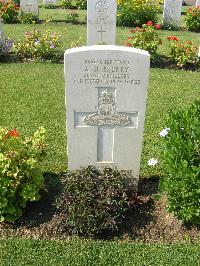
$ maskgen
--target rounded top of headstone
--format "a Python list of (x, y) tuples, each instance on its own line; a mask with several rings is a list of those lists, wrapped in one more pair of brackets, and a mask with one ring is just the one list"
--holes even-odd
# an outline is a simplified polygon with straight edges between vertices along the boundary
[(140, 55), (147, 57), (150, 57), (150, 55), (148, 52), (148, 51), (143, 50), (134, 48), (132, 47), (119, 46), (111, 45), (94, 45), (92, 46), (85, 46), (68, 49), (65, 51), (65, 55), (67, 55), (81, 52), (94, 51), (109, 51), (127, 52)]

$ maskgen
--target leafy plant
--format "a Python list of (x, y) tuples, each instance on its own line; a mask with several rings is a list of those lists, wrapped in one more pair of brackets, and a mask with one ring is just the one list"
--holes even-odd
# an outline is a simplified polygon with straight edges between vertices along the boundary
[(127, 177), (125, 172), (121, 172), (107, 168), (100, 170), (92, 166), (69, 173), (63, 183), (64, 185), (64, 189), (61, 197), (58, 201), (59, 211), (63, 220), (62, 219), (62, 224), (64, 224), (65, 228), (69, 233), (90, 236), (99, 235), (109, 231), (113, 231), (118, 230), (119, 226), (121, 223), (127, 210), (135, 205), (137, 201), (137, 196), (134, 190), (133, 180)]
[(118, 0), (118, 6), (117, 21), (119, 25), (124, 26), (141, 26), (149, 21), (153, 21), (155, 23), (157, 22), (160, 9), (159, 1), (155, 0)]
[(157, 55), (158, 44), (159, 45), (163, 44), (157, 33), (155, 29), (160, 29), (160, 25), (156, 25), (154, 26), (152, 21), (149, 21), (147, 24), (143, 24), (141, 28), (138, 27), (132, 30), (131, 31), (131, 37), (130, 35), (126, 44), (128, 46), (137, 48), (145, 50), (147, 50), (153, 58), (154, 57)]
[(0, 198), (0, 222), (5, 221), (14, 221), (22, 215), (22, 209), (25, 209), (27, 201), (35, 201), (40, 198), (39, 191), (43, 186), (43, 178), (42, 171), (39, 165), (39, 162), (42, 158), (44, 154), (44, 137), (45, 129), (41, 127), (36, 131), (32, 137), (22, 138), (16, 129), (10, 130), (4, 128), (0, 128)]
[(163, 161), (164, 175), (161, 180), (160, 187), (162, 192), (166, 193), (168, 201), (168, 211), (172, 213), (179, 218), (185, 221), (200, 224), (200, 118), (200, 101), (198, 101), (187, 110), (180, 111), (175, 113), (171, 113), (167, 122), (167, 127), (163, 133), (164, 140), (163, 143), (164, 147), (162, 148), (163, 152)]
[(186, 25), (187, 29), (191, 31), (200, 32), (200, 7), (195, 7), (197, 8), (189, 8), (187, 11), (185, 18)]
[(39, 22), (39, 18), (36, 14), (30, 13), (22, 13), (20, 17), (20, 22), (23, 24), (34, 24)]
[(196, 46), (190, 41), (182, 43), (178, 42), (181, 41), (175, 36), (168, 36), (167, 38), (169, 42), (169, 51), (172, 58), (175, 62), (176, 62), (177, 66), (183, 67), (184, 66), (189, 62), (196, 63), (197, 57), (197, 46)]
[(61, 0), (60, 4), (63, 9), (73, 9), (74, 7), (72, 3), (72, 0)]
[(75, 6), (76, 4), (77, 9), (82, 10), (86, 10), (87, 8), (87, 0), (76, 0)]
[(1, 2), (0, 9), (0, 13), (4, 23), (15, 23), (19, 21), (18, 17), (19, 15), (19, 8), (17, 4), (13, 1), (12, 0), (8, 1), (2, 0)]
[(56, 50), (59, 46), (61, 42), (60, 39), (60, 35), (57, 33), (50, 33), (49, 31), (42, 33), (38, 30), (33, 30), (33, 31), (25, 33), (24, 40), (16, 42), (15, 41), (14, 48), (15, 50), (18, 55), (23, 58), (28, 59), (28, 58), (33, 59), (51, 59), (56, 54), (57, 50)]

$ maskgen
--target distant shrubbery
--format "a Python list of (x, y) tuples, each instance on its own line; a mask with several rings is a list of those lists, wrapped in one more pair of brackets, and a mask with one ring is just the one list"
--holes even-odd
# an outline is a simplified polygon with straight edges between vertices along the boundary
[(2, 18), (4, 23), (14, 23), (19, 22), (19, 7), (15, 2), (11, 0), (12, 1), (6, 2), (8, 1), (1, 1), (0, 4), (0, 10), (1, 18)]
[(161, 180), (160, 187), (162, 191), (166, 194), (168, 201), (168, 211), (171, 212), (180, 219), (191, 223), (200, 224), (200, 101), (198, 101), (187, 110), (183, 110), (175, 113), (171, 113), (167, 122), (164, 137), (162, 151), (163, 149), (163, 163), (164, 175)]
[(22, 138), (16, 129), (10, 130), (4, 128), (0, 128), (0, 222), (5, 221), (16, 221), (22, 214), (22, 210), (25, 208), (28, 201), (37, 201), (40, 197), (39, 191), (43, 186), (43, 175), (39, 163), (44, 154), (44, 135), (45, 131), (44, 128), (39, 128), (32, 137)]
[(73, 9), (86, 10), (87, 8), (87, 0), (61, 0), (61, 7), (67, 9)]
[(157, 22), (160, 9), (159, 1), (155, 0), (118, 0), (118, 8), (117, 19), (118, 25), (125, 26), (141, 26), (149, 21), (151, 21), (155, 24)]
[(188, 9), (187, 14), (186, 12), (185, 20), (187, 29), (191, 31), (200, 32), (200, 7), (195, 7), (197, 8), (192, 8)]
[(64, 182), (64, 189), (61, 198), (58, 202), (59, 209), (62, 219), (62, 224), (68, 233), (81, 235), (94, 236), (118, 230), (119, 226), (123, 221), (126, 211), (134, 206), (137, 202), (137, 196), (134, 190), (133, 180), (127, 177), (125, 173), (106, 168), (101, 171), (92, 166), (68, 174)]

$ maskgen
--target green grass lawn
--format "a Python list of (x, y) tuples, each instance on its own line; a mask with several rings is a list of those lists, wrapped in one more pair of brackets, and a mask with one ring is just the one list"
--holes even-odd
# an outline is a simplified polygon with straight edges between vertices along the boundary
[(124, 266), (128, 265), (135, 266), (172, 266), (198, 266), (200, 259), (200, 245), (150, 245), (127, 243), (114, 242), (92, 241), (91, 240), (83, 241), (76, 239), (64, 241), (47, 241), (25, 240), (9, 239), (11, 240), (0, 240), (0, 247), (1, 253), (0, 262), (2, 266), (39, 265), (83, 265), (87, 266), (91, 265), (120, 266)]
[[(45, 172), (61, 173), (67, 171), (65, 116), (64, 91), (64, 71), (63, 64), (43, 63), (0, 63), (0, 70), (1, 75), (0, 84), (0, 125), (10, 128), (16, 128), (25, 134), (29, 134), (41, 125), (45, 126), (47, 133), (48, 154), (43, 165)], [(148, 245), (129, 243), (71, 240), (65, 242), (22, 240), (0, 240), (0, 265), (160, 265), (189, 265), (193, 266), (200, 265), (199, 246), (195, 245)], [(159, 158), (159, 144), (160, 140), (159, 133), (165, 125), (168, 112), (174, 110), (185, 109), (200, 96), (200, 77), (199, 72), (151, 68), (150, 73), (144, 140), (141, 168), (141, 176), (160, 175), (160, 170), (159, 166), (152, 170), (147, 165), (147, 160), (152, 157)], [(64, 52), (69, 47), (71, 42), (82, 36), (82, 45), (86, 45), (86, 25), (74, 25), (63, 22), (49, 22), (39, 25), (4, 25), (4, 34), (16, 40), (23, 37), (24, 32), (34, 28), (55, 31), (62, 33), (62, 45), (60, 49)], [(184, 40), (190, 40), (199, 46), (200, 42), (200, 34), (183, 31), (161, 31), (158, 32), (165, 44), (167, 35), (175, 35)], [(66, 10), (52, 10), (40, 8), (40, 19), (65, 20)], [(123, 45), (128, 36), (129, 28), (119, 28), (117, 30), (117, 45)], [(168, 55), (167, 46), (162, 46), (159, 50), (159, 54)], [(80, 12), (81, 21), (84, 21), (85, 12)]]

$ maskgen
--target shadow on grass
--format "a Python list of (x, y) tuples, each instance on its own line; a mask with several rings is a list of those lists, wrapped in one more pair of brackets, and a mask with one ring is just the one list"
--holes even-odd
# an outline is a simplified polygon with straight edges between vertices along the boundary
[(14, 225), (15, 229), (22, 226), (26, 226), (28, 228), (37, 227), (41, 225), (41, 224), (48, 223), (52, 218), (55, 215), (56, 211), (55, 201), (59, 194), (61, 193), (62, 189), (62, 184), (60, 180), (60, 176), (63, 174), (56, 175), (58, 174), (52, 173), (45, 173), (44, 176), (45, 183), (45, 187), (46, 188), (41, 191), (41, 197), (39, 201), (35, 202), (29, 202), (26, 207), (20, 220), (17, 221)]

